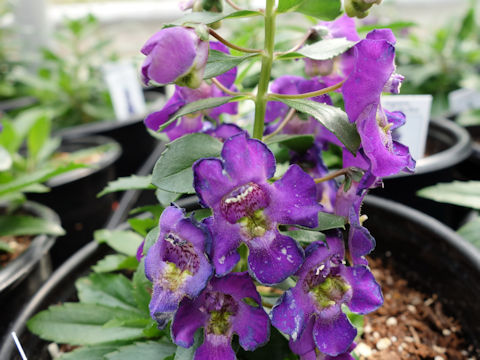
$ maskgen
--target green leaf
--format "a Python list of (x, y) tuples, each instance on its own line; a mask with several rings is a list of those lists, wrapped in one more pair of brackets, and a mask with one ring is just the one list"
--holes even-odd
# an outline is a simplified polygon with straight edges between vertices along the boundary
[(140, 214), (138, 213), (148, 212), (152, 214), (155, 219), (159, 218), (164, 209), (162, 206), (157, 204), (158, 205), (149, 205), (138, 207), (133, 209), (128, 213), (131, 215)]
[(183, 116), (203, 110), (218, 107), (227, 103), (239, 101), (247, 98), (243, 96), (225, 96), (223, 97), (215, 97), (203, 99), (193, 102), (187, 104), (181, 108), (174, 114), (170, 117), (168, 121), (163, 124), (159, 127), (159, 130), (163, 130), (169, 125), (177, 119)]
[(132, 189), (143, 190), (154, 189), (154, 187), (151, 183), (151, 175), (143, 176), (132, 175), (128, 177), (121, 177), (113, 181), (110, 181), (106, 187), (96, 196), (100, 197), (106, 194), (112, 193), (114, 192), (132, 190)]
[(131, 231), (127, 230), (110, 230), (102, 229), (94, 232), (94, 238), (97, 242), (101, 243), (105, 243), (118, 252), (127, 255), (131, 256), (135, 256), (138, 248), (144, 239), (139, 235)]
[(295, 52), (282, 55), (277, 58), (279, 59), (292, 59), (305, 57), (316, 60), (327, 60), (339, 55), (343, 53), (355, 45), (356, 42), (350, 41), (343, 37), (342, 38), (338, 38), (322, 40), (315, 43), (311, 45), (306, 46)]
[(92, 266), (92, 270), (97, 273), (102, 273), (115, 271), (122, 270), (135, 270), (139, 264), (135, 256), (128, 256), (120, 254), (116, 254), (112, 255), (108, 255), (104, 258), (98, 261), (96, 265)]
[(165, 206), (169, 206), (171, 202), (173, 202), (178, 199), (181, 195), (180, 193), (169, 192), (164, 190), (160, 189), (157, 188), (155, 192), (156, 197), (160, 204), (164, 205)]
[(67, 353), (62, 354), (58, 360), (85, 360), (100, 359), (104, 359), (105, 354), (111, 353), (115, 351), (119, 348), (119, 344), (111, 344), (107, 345), (89, 346), (79, 348)]
[(162, 340), (146, 342), (141, 342), (126, 346), (121, 347), (116, 351), (106, 355), (105, 358), (109, 360), (130, 360), (134, 359), (149, 360), (162, 360), (167, 357), (175, 353), (176, 346), (166, 340), (162, 339)]
[(457, 35), (458, 41), (460, 42), (464, 40), (474, 33), (476, 26), (474, 7), (471, 7), (463, 19), (461, 23), (462, 24), (460, 29)]
[(139, 317), (138, 315), (128, 310), (121, 309), (92, 304), (72, 303), (66, 303), (59, 306), (52, 306), (47, 310), (40, 312), (28, 321), (27, 325), (30, 331), (47, 340), (75, 345), (91, 345), (111, 342), (115, 341), (132, 340), (143, 338), (143, 328), (139, 327), (105, 327), (102, 325), (115, 318), (121, 318), (126, 319)]
[(143, 252), (145, 254), (147, 253), (151, 246), (153, 246), (158, 239), (160, 231), (159, 227), (157, 227), (153, 229), (146, 235), (145, 242)]
[(144, 260), (143, 258), (136, 271), (133, 276), (132, 282), (133, 288), (133, 296), (135, 300), (138, 309), (139, 309), (149, 316), (149, 304), (151, 299), (152, 283), (146, 278), (145, 271)]
[(158, 225), (158, 223), (155, 219), (149, 218), (130, 218), (132, 219), (128, 219), (128, 222), (131, 227), (134, 231), (138, 233), (142, 236), (146, 236), (149, 230)]
[(193, 184), (193, 175), (192, 166), (195, 161), (202, 158), (217, 157), (221, 154), (222, 144), (219, 140), (205, 134), (196, 133), (183, 136), (168, 144), (154, 167), (152, 181), (154, 185), (163, 190), (172, 192), (183, 193), (194, 193)]
[(478, 248), (480, 249), (480, 218), (478, 215), (477, 217), (470, 221), (464, 225), (457, 231), (460, 236), (461, 236)]
[(313, 145), (314, 139), (313, 135), (296, 135), (280, 134), (267, 139), (265, 142), (268, 146), (275, 143), (280, 143), (290, 149), (300, 153), (307, 151)]
[(140, 313), (136, 306), (135, 300), (133, 296), (133, 285), (126, 277), (120, 274), (100, 274), (94, 273), (86, 277), (78, 279), (75, 283), (79, 300), (83, 303), (96, 304), (111, 307), (116, 307), (131, 311), (133, 313)]
[(11, 168), (13, 162), (9, 152), (2, 146), (0, 144), (0, 171), (5, 171)]
[(310, 228), (298, 225), (295, 225), (295, 227), (301, 229), (315, 232), (328, 230), (330, 229), (343, 228), (346, 223), (346, 219), (344, 217), (331, 214), (323, 212), (318, 212), (318, 226), (314, 228)]
[(324, 20), (333, 20), (338, 17), (341, 13), (341, 0), (304, 0), (295, 10), (295, 11)]
[[(199, 209), (192, 212), (194, 216), (195, 220), (200, 221), (212, 215), (212, 213), (211, 209)], [(188, 213), (187, 215), (189, 215)]]
[(206, 66), (204, 75), (204, 79), (209, 79), (220, 75), (237, 66), (247, 59), (261, 56), (258, 54), (250, 54), (243, 56), (234, 56), (218, 51), (214, 50), (210, 50)]
[(276, 10), (280, 13), (283, 13), (296, 8), (296, 7), (300, 6), (303, 1), (306, 1), (304, 0), (279, 0), (278, 5), (278, 9)]
[(316, 241), (323, 241), (325, 240), (325, 236), (323, 233), (314, 231), (305, 230), (299, 229), (301, 230), (285, 231), (280, 231), (281, 234), (288, 236), (303, 244), (309, 244)]
[(480, 181), (468, 181), (464, 182), (460, 181), (456, 181), (449, 183), (441, 183), (419, 190), (416, 195), (439, 202), (448, 203), (461, 206), (468, 207), (480, 210)]
[(27, 139), (27, 147), (29, 155), (36, 160), (42, 148), (49, 138), (50, 134), (51, 126), (51, 120), (45, 115), (47, 114), (42, 114), (42, 116), (38, 117), (35, 122), (28, 134)]
[(224, 19), (233, 18), (245, 17), (258, 16), (263, 15), (258, 11), (243, 10), (239, 11), (235, 11), (227, 13), (201, 12), (192, 12), (187, 14), (181, 18), (174, 21), (166, 26), (170, 26), (191, 24), (195, 23), (210, 24), (217, 22)]
[(200, 329), (195, 332), (193, 345), (189, 348), (177, 347), (175, 354), (174, 360), (193, 360), (195, 352), (200, 345), (202, 344), (203, 338), (203, 333), (201, 329)]
[(297, 110), (312, 116), (325, 126), (329, 130), (334, 133), (339, 140), (343, 143), (348, 150), (354, 154), (360, 145), (360, 137), (354, 124), (350, 122), (346, 113), (338, 108), (311, 100), (303, 99), (287, 99), (273, 98), (273, 100), (280, 101)]
[(5, 242), (0, 240), (0, 252), (5, 252), (12, 253), (15, 251)]
[(21, 215), (4, 215), (0, 217), (0, 236), (13, 235), (33, 235), (44, 234), (60, 236), (65, 234), (65, 232), (59, 224), (46, 219), (31, 216)]

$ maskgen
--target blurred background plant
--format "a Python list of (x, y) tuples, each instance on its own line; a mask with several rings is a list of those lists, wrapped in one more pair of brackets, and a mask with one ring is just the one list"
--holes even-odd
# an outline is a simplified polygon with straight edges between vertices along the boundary
[(24, 87), (24, 93), (37, 99), (35, 107), (44, 109), (52, 115), (52, 126), (54, 130), (95, 121), (114, 119), (114, 114), (109, 93), (101, 72), (101, 65), (107, 60), (115, 60), (115, 55), (108, 50), (109, 40), (102, 38), (99, 31), (99, 24), (95, 16), (89, 15), (82, 18), (65, 21), (62, 29), (56, 32), (57, 48), (42, 49), (41, 61), (33, 76), (26, 68), (19, 69), (14, 76)]
[(408, 41), (399, 39), (397, 46), (397, 56), (398, 72), (406, 77), (402, 85), (402, 94), (433, 94), (432, 115), (445, 114), (448, 110), (448, 94), (452, 91), (464, 87), (480, 91), (480, 27), (476, 21), (476, 10), (478, 6), (475, 1), (471, 1), (470, 7), (464, 15), (453, 19), (433, 32), (429, 31), (422, 34), (405, 29)]

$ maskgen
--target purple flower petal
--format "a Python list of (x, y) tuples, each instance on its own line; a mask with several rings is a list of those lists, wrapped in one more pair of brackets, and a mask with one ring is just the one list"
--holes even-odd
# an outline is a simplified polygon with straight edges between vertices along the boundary
[[(158, 131), (160, 126), (166, 122), (169, 118), (172, 115), (180, 108), (185, 105), (185, 101), (180, 95), (178, 91), (175, 91), (174, 95), (170, 98), (164, 107), (159, 111), (153, 113), (147, 116), (145, 123), (147, 127), (154, 131)], [(173, 129), (177, 124), (173, 123), (168, 125), (164, 131), (169, 131)]]
[(200, 199), (201, 204), (207, 207), (217, 207), (222, 197), (230, 191), (235, 185), (235, 183), (232, 184), (232, 180), (223, 174), (224, 169), (221, 160), (217, 159), (201, 159), (194, 163), (193, 167), (194, 177), (194, 188)]
[[(235, 67), (216, 77), (225, 87), (230, 88), (232, 87), (236, 78), (237, 72), (237, 68)], [(210, 49), (223, 52), (223, 53), (230, 54), (230, 52), (228, 48), (223, 44), (219, 42), (214, 41), (210, 41)]]
[(209, 130), (205, 131), (205, 133), (214, 137), (221, 140), (223, 142), (224, 142), (231, 137), (245, 131), (238, 126), (234, 124), (227, 123), (223, 123), (217, 127)]
[(385, 28), (383, 29), (375, 29), (368, 33), (366, 37), (367, 39), (374, 40), (385, 40), (394, 45), (396, 44), (396, 39), (391, 29)]
[(206, 334), (204, 338), (204, 343), (196, 350), (194, 360), (235, 360), (236, 358), (235, 353), (230, 345), (231, 339), (230, 337), (223, 335), (210, 334)]
[(183, 347), (188, 348), (192, 346), (194, 342), (194, 335), (197, 329), (203, 326), (207, 318), (207, 315), (199, 310), (198, 303), (188, 299), (184, 299), (181, 303), (179, 308), (174, 317), (171, 328), (171, 333), (172, 341), (176, 344)]
[(344, 268), (341, 275), (350, 283), (353, 289), (353, 295), (349, 303), (347, 304), (351, 311), (360, 314), (367, 314), (378, 309), (383, 303), (383, 298), (380, 286), (375, 280), (373, 275), (366, 266), (359, 265), (359, 266)]
[(314, 325), (313, 336), (319, 350), (324, 353), (332, 356), (336, 356), (346, 352), (351, 345), (356, 336), (357, 331), (349, 321), (346, 315), (339, 310), (337, 318), (331, 319), (325, 319), (317, 318)]
[(296, 341), (302, 334), (307, 325), (309, 317), (313, 311), (313, 306), (300, 292), (297, 288), (293, 288), (286, 291), (279, 299), (271, 312), (271, 319), (272, 325), (282, 332), (291, 336), (292, 341)]

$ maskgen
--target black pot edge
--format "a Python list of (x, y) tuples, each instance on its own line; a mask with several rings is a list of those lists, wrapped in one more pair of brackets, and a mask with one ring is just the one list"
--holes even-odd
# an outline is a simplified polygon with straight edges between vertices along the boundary
[(62, 174), (59, 180), (55, 182), (55, 178), (47, 182), (47, 186), (53, 187), (60, 186), (91, 175), (98, 172), (116, 162), (122, 154), (122, 147), (117, 141), (109, 137), (97, 135), (93, 136), (88, 136), (77, 138), (66, 138), (63, 140), (70, 142), (92, 142), (91, 147), (103, 145), (109, 143), (113, 145), (110, 151), (106, 153), (106, 156), (102, 157), (99, 163), (97, 163), (90, 167), (84, 169), (80, 172), (74, 171)]
[[(10, 263), (4, 268), (0, 270), (0, 293), (7, 290), (16, 282), (24, 278), (41, 259), (42, 257), (46, 255), (55, 242), (56, 236), (43, 234), (35, 236), (31, 244), (27, 250)], [(58, 215), (51, 209), (41, 204), (34, 202), (28, 201), (23, 204), (25, 209), (46, 219), (54, 222), (60, 225), (60, 220)]]
[(417, 160), (415, 172), (413, 174), (403, 173), (387, 177), (388, 178), (394, 178), (408, 176), (413, 176), (448, 168), (466, 159), (472, 153), (472, 140), (467, 130), (455, 123), (444, 118), (432, 118), (430, 124), (438, 129), (446, 132), (456, 140), (455, 145), (445, 150), (433, 155), (422, 158)]
[[(371, 195), (367, 195), (365, 199), (365, 205), (374, 205), (379, 207), (388, 208), (388, 210), (403, 217), (409, 218), (411, 222), (416, 224), (425, 225), (430, 228), (435, 232), (442, 235), (448, 243), (454, 247), (458, 248), (460, 253), (467, 259), (475, 270), (480, 273), (480, 250), (457, 234), (455, 231), (434, 218), (423, 213), (415, 209), (394, 201)], [(366, 225), (368, 229), (368, 220)]]
[(79, 125), (57, 131), (54, 135), (59, 136), (63, 138), (75, 138), (83, 136), (90, 136), (94, 134), (107, 131), (126, 126), (140, 122), (143, 122), (144, 118), (142, 117), (137, 117), (123, 121), (113, 120), (109, 120)]

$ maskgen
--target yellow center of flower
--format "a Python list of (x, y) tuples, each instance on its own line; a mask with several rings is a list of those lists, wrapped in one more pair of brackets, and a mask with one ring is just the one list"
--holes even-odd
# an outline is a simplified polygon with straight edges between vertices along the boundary
[(242, 218), (237, 222), (242, 226), (242, 231), (250, 238), (260, 237), (264, 235), (269, 228), (268, 221), (263, 212), (263, 210), (256, 210), (253, 214), (246, 216)]
[(310, 289), (310, 293), (315, 299), (318, 305), (322, 308), (329, 307), (336, 304), (336, 302), (342, 299), (344, 295), (351, 287), (338, 277), (327, 277), (323, 282)]
[(189, 277), (193, 274), (188, 270), (182, 270), (173, 263), (171, 262), (167, 262), (167, 266), (163, 275), (162, 282), (164, 286), (173, 292), (177, 290), (186, 280)]

